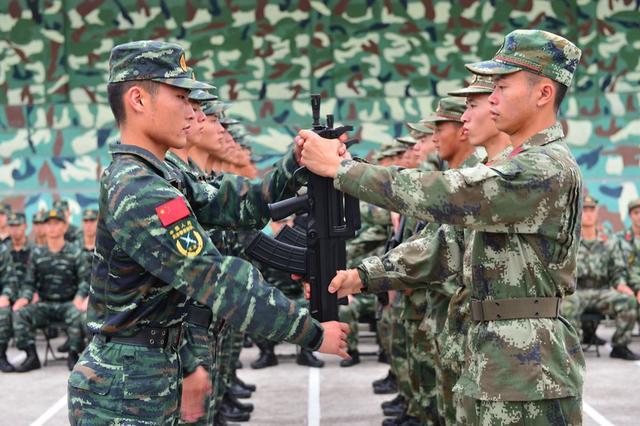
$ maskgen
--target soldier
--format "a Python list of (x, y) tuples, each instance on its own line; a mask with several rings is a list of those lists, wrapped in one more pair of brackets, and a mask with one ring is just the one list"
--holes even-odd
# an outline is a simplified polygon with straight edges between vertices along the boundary
[[(580, 317), (583, 312), (594, 312), (614, 316), (616, 323), (616, 330), (612, 338), (612, 346), (611, 357), (627, 360), (639, 360), (640, 356), (633, 353), (628, 346), (631, 340), (632, 331), (636, 321), (637, 303), (634, 293), (627, 284), (627, 276), (624, 263), (617, 242), (608, 238), (605, 234), (598, 232), (598, 213), (597, 200), (590, 196), (585, 196), (583, 205), (581, 238), (578, 253), (577, 280), (577, 294), (571, 297), (574, 306), (569, 305), (569, 309), (563, 306), (563, 313), (567, 312), (569, 319), (573, 320), (576, 328), (580, 329)], [(591, 342), (591, 336), (585, 335), (586, 341)]]
[[(16, 277), (15, 266), (13, 263), (12, 254), (10, 249), (11, 243), (6, 244), (0, 244), (0, 371), (5, 372), (11, 372), (15, 371), (14, 367), (8, 361), (6, 355), (7, 347), (12, 334), (11, 308), (16, 297), (17, 283), (23, 281), (18, 281), (18, 277)], [(10, 223), (17, 221), (17, 216), (12, 215), (13, 221), (7, 221)], [(9, 225), (9, 233), (14, 226)]]
[(64, 212), (64, 214), (67, 226), (64, 237), (67, 242), (82, 244), (82, 231), (77, 227), (71, 223), (71, 212), (68, 200), (60, 199), (53, 202), (53, 209)]
[[(509, 134), (514, 150), (507, 161), (489, 166), (481, 164), (471, 168), (439, 172), (387, 169), (343, 159), (339, 155), (340, 142), (322, 140), (312, 132), (300, 131), (298, 143), (303, 144), (303, 163), (314, 173), (333, 178), (337, 188), (364, 200), (426, 220), (465, 226), (477, 231), (470, 243), (469, 264), (464, 263), (463, 278), (471, 293), (472, 324), (468, 334), (467, 367), (455, 387), (474, 400), (478, 424), (504, 424), (540, 423), (559, 417), (569, 424), (581, 424), (581, 398), (585, 364), (577, 332), (557, 315), (561, 298), (575, 291), (576, 256), (579, 243), (582, 183), (579, 169), (565, 142), (562, 127), (557, 118), (557, 111), (574, 75), (581, 53), (577, 47), (562, 37), (541, 30), (516, 30), (507, 35), (501, 48), (492, 60), (466, 66), (473, 73), (493, 76), (497, 86), (489, 98), (492, 117), (498, 129)], [(389, 290), (391, 283), (358, 269), (338, 273), (330, 288), (341, 296), (355, 292)], [(423, 283), (405, 282), (401, 287), (420, 287)], [(333, 143), (336, 150), (328, 149), (327, 143)]]
[(46, 245), (46, 229), (44, 223), (44, 212), (40, 211), (33, 214), (32, 219), (32, 230), (31, 237), (33, 241), (36, 246), (42, 246)]
[[(52, 208), (45, 217), (47, 232), (47, 246), (34, 248), (29, 258), (23, 285), (19, 290), (18, 297), (13, 306), (13, 322), (17, 347), (27, 353), (26, 359), (15, 369), (19, 373), (41, 368), (35, 345), (35, 329), (47, 327), (51, 321), (65, 321), (70, 341), (67, 362), (69, 370), (71, 370), (84, 346), (82, 338), (81, 323), (81, 308), (88, 294), (87, 271), (78, 247), (64, 240), (64, 236), (67, 226), (65, 213)], [(38, 302), (29, 304), (36, 292), (39, 298)]]
[[(190, 89), (211, 87), (194, 80), (185, 62), (184, 51), (179, 45), (155, 41), (139, 41), (116, 46), (110, 55), (108, 96), (122, 139), (121, 144), (111, 149), (114, 159), (102, 175), (100, 186), (98, 232), (87, 324), (95, 334), (69, 378), (68, 384), (70, 424), (108, 422), (162, 424), (175, 423), (179, 404), (178, 385), (180, 375), (177, 351), (188, 297), (212, 309), (213, 315), (239, 329), (244, 329), (274, 340), (288, 340), (316, 350), (346, 356), (344, 350), (347, 327), (335, 322), (319, 324), (309, 314), (274, 289), (266, 286), (259, 273), (241, 259), (220, 256), (199, 223), (209, 221), (212, 226), (232, 227), (256, 220), (246, 217), (244, 199), (236, 198), (229, 204), (230, 197), (239, 195), (235, 186), (220, 186), (217, 191), (191, 192), (188, 205), (180, 189), (193, 190), (193, 182), (177, 174), (162, 161), (168, 148), (184, 147), (195, 114), (187, 96)], [(211, 377), (199, 367), (183, 380), (196, 382), (201, 406)], [(195, 421), (203, 414), (202, 405), (198, 411), (183, 413), (186, 421)], [(266, 216), (267, 205), (260, 205)]]
[(0, 207), (0, 246), (10, 242), (10, 238), (7, 221), (8, 221), (8, 217), (11, 212), (11, 206), (7, 204), (2, 204)]
[(617, 240), (620, 248), (623, 255), (623, 259), (626, 264), (628, 277), (628, 285), (635, 293), (639, 308), (638, 311), (638, 321), (640, 325), (640, 199), (633, 199), (628, 204), (628, 212), (631, 222), (631, 227), (617, 234)]

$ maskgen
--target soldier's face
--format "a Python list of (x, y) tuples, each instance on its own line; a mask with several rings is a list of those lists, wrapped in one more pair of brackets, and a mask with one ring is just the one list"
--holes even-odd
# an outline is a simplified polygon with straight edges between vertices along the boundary
[(96, 235), (97, 225), (97, 220), (92, 220), (85, 219), (82, 223), (83, 232), (85, 235), (92, 236)]
[(164, 147), (181, 149), (187, 146), (187, 138), (191, 128), (193, 125), (195, 131), (195, 113), (187, 97), (188, 93), (187, 89), (183, 89), (163, 84), (159, 84), (158, 92), (155, 97), (151, 99), (151, 106), (149, 110), (149, 119), (147, 122), (146, 132), (154, 142)]
[(194, 114), (194, 119), (192, 124), (187, 135), (187, 145), (191, 146), (200, 144), (203, 138), (204, 128), (205, 130), (206, 115), (202, 111), (201, 107), (200, 102), (196, 101), (190, 101), (191, 106)]
[(203, 141), (204, 147), (210, 154), (218, 154), (222, 151), (224, 144), (224, 135), (225, 131), (218, 118), (216, 115), (211, 115), (206, 117), (203, 136)]
[(640, 207), (635, 207), (637, 208), (632, 209), (630, 213), (629, 212), (631, 222), (635, 228), (640, 228)]
[(495, 122), (492, 120), (490, 112), (490, 105), (488, 100), (489, 94), (474, 94), (467, 97), (466, 102), (467, 107), (462, 116), (463, 126), (463, 130), (467, 136), (470, 144), (474, 146), (482, 146), (488, 141), (497, 136), (498, 132)]
[(64, 236), (67, 229), (67, 224), (63, 220), (53, 219), (48, 219), (45, 223), (46, 234), (47, 238), (56, 239)]
[(433, 142), (433, 134), (428, 134), (421, 137), (413, 148), (414, 152), (416, 152), (417, 157), (419, 162), (424, 161), (427, 157), (431, 153), (436, 151), (436, 146)]
[(531, 117), (536, 116), (537, 112), (535, 101), (532, 95), (532, 88), (524, 71), (519, 71), (512, 74), (495, 76), (494, 80), (496, 84), (494, 91), (488, 98), (490, 105), (490, 111), (491, 117), (494, 121), (497, 129), (513, 136), (526, 127), (530, 121)]
[(582, 220), (582, 227), (594, 227), (597, 222), (597, 218), (598, 214), (597, 207), (583, 207)]
[(448, 121), (436, 123), (433, 139), (440, 157), (445, 161), (450, 161), (456, 154), (461, 147), (460, 141), (462, 134), (462, 127), (459, 123)]
[(19, 225), (10, 225), (9, 228), (9, 234), (12, 239), (18, 241), (22, 241), (26, 235), (26, 224), (21, 224)]
[(41, 238), (46, 236), (46, 227), (44, 223), (36, 223), (38, 224), (33, 224), (33, 231), (36, 237)]
[(3, 213), (0, 213), (0, 228), (5, 228), (3, 227), (7, 226), (7, 222), (8, 218), (7, 214)]

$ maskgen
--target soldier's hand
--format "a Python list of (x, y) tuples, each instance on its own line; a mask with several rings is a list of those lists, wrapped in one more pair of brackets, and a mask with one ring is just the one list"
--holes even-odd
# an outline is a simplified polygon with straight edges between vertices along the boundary
[(204, 415), (205, 411), (204, 407), (205, 397), (211, 393), (211, 379), (208, 372), (202, 366), (198, 366), (194, 371), (183, 379), (181, 403), (181, 418), (186, 422), (195, 422)]
[(302, 148), (301, 164), (317, 175), (333, 178), (336, 176), (340, 164), (343, 159), (340, 155), (341, 149), (345, 145), (337, 139), (328, 140), (321, 137), (312, 131), (308, 130), (301, 130), (298, 135), (303, 139)]
[(639, 305), (640, 303), (640, 291), (638, 291), (636, 295), (636, 298)]
[(324, 330), (322, 343), (318, 351), (322, 353), (333, 354), (337, 355), (344, 359), (352, 359), (346, 351), (347, 347), (347, 336), (350, 332), (349, 326), (348, 324), (335, 321), (322, 322), (321, 324)]
[(25, 306), (29, 303), (28, 299), (24, 298), (20, 298), (14, 303), (13, 308), (14, 313), (16, 311), (17, 311)]
[(337, 271), (336, 275), (331, 282), (328, 289), (329, 293), (336, 293), (337, 291), (338, 298), (342, 298), (352, 294), (360, 293), (363, 286), (363, 284), (358, 273), (357, 269), (351, 269), (347, 270)]
[(632, 289), (625, 284), (623, 283), (621, 284), (620, 284), (616, 287), (617, 291), (622, 292), (620, 293), (626, 294), (632, 296), (634, 296), (634, 293)]
[(40, 298), (39, 299), (39, 295), (37, 292), (33, 295), (31, 303), (34, 304), (39, 302)]
[(73, 300), (73, 304), (76, 309), (81, 312), (85, 312), (86, 310), (86, 298), (80, 297), (81, 296), (76, 296)]
[(10, 300), (8, 296), (4, 295), (2, 296), (0, 296), (0, 308), (5, 308), (9, 306), (10, 304)]

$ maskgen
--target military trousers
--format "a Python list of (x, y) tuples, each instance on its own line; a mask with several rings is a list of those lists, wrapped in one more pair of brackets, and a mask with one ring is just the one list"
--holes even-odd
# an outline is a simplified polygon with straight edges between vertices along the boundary
[(68, 405), (69, 421), (72, 426), (121, 424), (126, 425), (175, 425), (179, 417), (179, 393), (180, 371), (177, 350), (113, 343), (94, 337), (80, 357), (68, 379)]
[(375, 304), (376, 296), (373, 294), (358, 294), (352, 298), (348, 305), (343, 305), (339, 306), (339, 317), (342, 322), (348, 323), (350, 328), (353, 332), (347, 336), (348, 350), (353, 351), (358, 349), (358, 323), (361, 318), (374, 318), (375, 312)]
[(475, 424), (485, 426), (577, 426), (582, 425), (582, 403), (580, 397), (570, 397), (566, 398), (531, 401), (491, 401), (475, 400)]
[(73, 302), (39, 302), (34, 304), (30, 304), (13, 313), (13, 324), (17, 347), (23, 349), (35, 344), (35, 333), (37, 328), (42, 328), (48, 326), (51, 322), (58, 321), (63, 321), (67, 327), (70, 350), (80, 353), (83, 348), (82, 325), (82, 313), (73, 304)]
[(421, 320), (404, 320), (407, 337), (406, 343), (408, 358), (408, 374), (412, 391), (412, 397), (408, 404), (407, 413), (420, 419), (422, 424), (427, 425), (439, 424), (437, 407), (436, 390), (435, 356), (434, 337), (429, 335), (425, 331), (420, 329)]
[(615, 317), (615, 332), (612, 338), (612, 345), (627, 345), (631, 342), (632, 333), (637, 317), (637, 302), (634, 296), (627, 295), (612, 289), (580, 289), (577, 291), (580, 306), (579, 311), (579, 315), (586, 311), (589, 312), (595, 312)]
[(379, 312), (379, 318), (376, 323), (376, 330), (378, 341), (380, 345), (382, 350), (390, 357), (391, 351), (391, 306), (383, 306), (376, 300), (375, 304), (376, 306), (376, 312)]
[(8, 307), (0, 308), (0, 345), (8, 345), (13, 333), (12, 324), (12, 308), (10, 304)]
[(391, 341), (390, 363), (392, 372), (395, 374), (399, 392), (407, 401), (411, 400), (413, 393), (409, 376), (407, 346), (407, 335), (404, 321), (399, 317), (403, 307), (392, 306)]

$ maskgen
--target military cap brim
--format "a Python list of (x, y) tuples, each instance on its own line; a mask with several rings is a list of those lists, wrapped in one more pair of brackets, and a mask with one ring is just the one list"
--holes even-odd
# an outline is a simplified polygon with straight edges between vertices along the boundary
[(449, 92), (448, 93), (449, 96), (465, 97), (470, 95), (479, 94), (490, 94), (493, 92), (493, 88), (488, 88), (477, 86), (471, 85), (470, 87)]
[(217, 96), (205, 90), (199, 89), (194, 89), (189, 93), (188, 97), (190, 100), (202, 102), (217, 100)]
[(498, 61), (492, 59), (490, 60), (474, 63), (464, 65), (469, 71), (475, 74), (483, 75), (487, 76), (498, 75), (505, 75), (513, 73), (524, 70), (522, 68)]
[(407, 122), (406, 124), (408, 128), (417, 132), (425, 134), (433, 134), (433, 129), (425, 124), (426, 123), (416, 122)]
[(640, 208), (640, 198), (630, 201), (628, 204), (628, 212), (631, 213), (631, 211), (637, 208)]
[(172, 86), (189, 90), (194, 90), (198, 89), (203, 90), (215, 90), (216, 87), (200, 81), (194, 79), (181, 77), (183, 78), (154, 78), (150, 80), (153, 81), (165, 84)]
[(457, 122), (462, 123), (461, 117), (459, 116), (455, 116), (451, 115), (451, 116), (440, 114), (433, 113), (427, 117), (422, 121), (430, 123), (449, 122)]
[(400, 143), (404, 145), (414, 145), (418, 142), (413, 137), (407, 136), (402, 136), (400, 137), (396, 137), (395, 140)]

